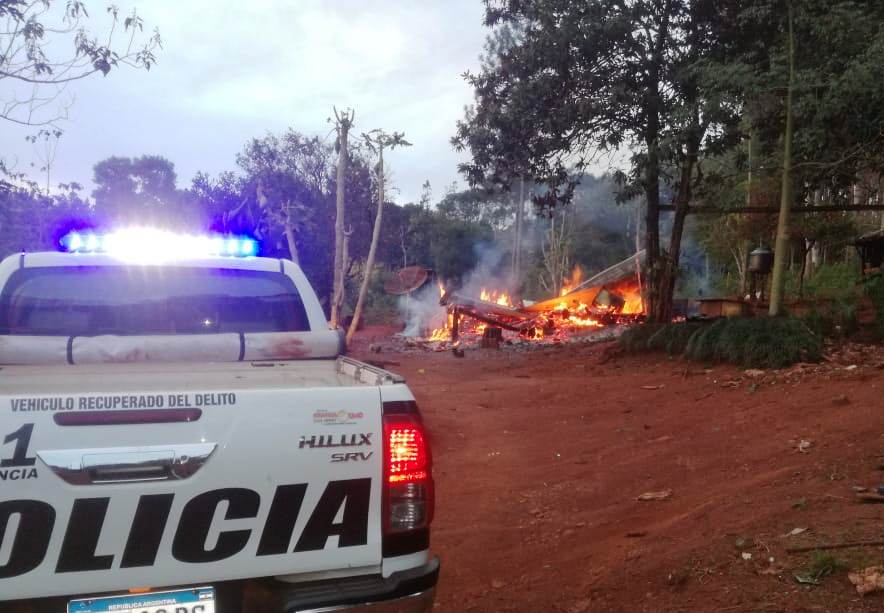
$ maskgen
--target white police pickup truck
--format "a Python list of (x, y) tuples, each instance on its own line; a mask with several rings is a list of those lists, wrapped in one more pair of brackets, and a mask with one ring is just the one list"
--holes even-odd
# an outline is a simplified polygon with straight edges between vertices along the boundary
[(146, 230), (130, 230), (107, 235), (71, 234), (64, 242), (69, 252), (13, 255), (0, 262), (0, 612), (45, 611), (80, 613), (202, 613), (237, 611), (328, 611), (419, 612), (431, 610), (439, 563), (429, 555), (429, 527), (434, 510), (429, 442), (411, 392), (398, 376), (342, 356), (340, 334), (329, 329), (317, 298), (301, 270), (290, 261), (253, 256), (256, 245), (248, 239), (187, 237)]

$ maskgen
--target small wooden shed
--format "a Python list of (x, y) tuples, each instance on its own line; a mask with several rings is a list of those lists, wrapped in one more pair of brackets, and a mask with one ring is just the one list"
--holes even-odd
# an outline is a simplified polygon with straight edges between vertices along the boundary
[(859, 253), (861, 265), (861, 270), (863, 275), (879, 272), (884, 272), (884, 228), (864, 235), (854, 241), (854, 245), (857, 249)]

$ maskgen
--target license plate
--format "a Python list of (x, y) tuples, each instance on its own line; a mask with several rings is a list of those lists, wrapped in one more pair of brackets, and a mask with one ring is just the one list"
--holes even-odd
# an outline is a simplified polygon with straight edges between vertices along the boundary
[(152, 592), (136, 594), (73, 600), (68, 603), (67, 613), (215, 613), (215, 600), (214, 589), (210, 587), (195, 588), (161, 592)]

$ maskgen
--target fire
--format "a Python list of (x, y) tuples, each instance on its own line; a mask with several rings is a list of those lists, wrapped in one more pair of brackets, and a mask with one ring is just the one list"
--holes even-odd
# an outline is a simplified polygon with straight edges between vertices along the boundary
[[(458, 313), (458, 342), (478, 342), (489, 329), (498, 328), (496, 335), (507, 343), (526, 342), (559, 343), (573, 338), (588, 337), (596, 330), (634, 321), (644, 313), (640, 287), (635, 277), (626, 277), (619, 281), (596, 286), (581, 287), (583, 273), (578, 265), (563, 282), (560, 297), (533, 303), (515, 303), (505, 290), (483, 288), (476, 299), (458, 292), (449, 295), (440, 282), (439, 289), (441, 298), (451, 297), (441, 302), (449, 307), (446, 325), (435, 329), (427, 340), (447, 343), (444, 347), (452, 346), (455, 313)], [(507, 307), (508, 310), (495, 309), (493, 305)]]
[(594, 328), (603, 327), (602, 323), (592, 316), (590, 307), (582, 302), (569, 304), (563, 300), (556, 307), (551, 314), (553, 323), (570, 327), (579, 328)]
[(480, 293), (480, 300), (493, 303), (502, 306), (513, 307), (513, 304), (509, 295), (505, 292), (499, 292), (495, 290), (488, 290), (483, 288)]
[(444, 327), (442, 328), (438, 328), (432, 331), (431, 335), (429, 336), (428, 340), (433, 341), (445, 341), (449, 340), (451, 336), (449, 328)]
[(609, 288), (612, 291), (620, 295), (625, 300), (625, 304), (619, 312), (624, 315), (641, 315), (644, 311), (643, 302), (640, 289), (638, 285), (630, 280), (622, 282)]
[[(454, 317), (452, 313), (448, 313), (447, 318), (446, 325), (440, 328), (434, 329), (429, 337), (429, 341), (445, 341), (450, 340), (454, 321)], [(442, 294), (444, 297), (444, 291), (440, 282), (439, 286), (442, 290)]]
[(582, 268), (576, 264), (569, 277), (566, 277), (563, 281), (562, 288), (559, 295), (564, 296), (572, 291), (579, 286), (582, 281), (583, 275)]

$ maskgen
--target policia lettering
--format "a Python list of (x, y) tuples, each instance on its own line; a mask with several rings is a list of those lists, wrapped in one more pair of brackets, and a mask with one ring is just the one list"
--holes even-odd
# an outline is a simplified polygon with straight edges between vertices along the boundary
[[(188, 501), (182, 510), (172, 544), (172, 556), (181, 562), (192, 563), (214, 562), (228, 558), (242, 551), (251, 537), (252, 529), (221, 530), (211, 549), (205, 546), (218, 505), (225, 501), (227, 509), (223, 520), (257, 518), (261, 500), (258, 492), (244, 488), (225, 488), (202, 493)], [(371, 478), (330, 481), (309, 518), (293, 549), (293, 553), (323, 550), (330, 536), (338, 535), (338, 547), (362, 546), (367, 543)], [(11, 539), (8, 559), (0, 568), (0, 579), (18, 576), (33, 570), (42, 564), (48, 551), (55, 523), (56, 511), (50, 504), (38, 500), (9, 500), (0, 503), (0, 550)], [(115, 554), (98, 554), (96, 550), (111, 498), (79, 498), (74, 501), (55, 567), (57, 573), (108, 570), (114, 566)], [(154, 566), (170, 514), (174, 494), (153, 494), (140, 497), (119, 564), (121, 568)], [(308, 484), (293, 484), (277, 486), (261, 535), (256, 554), (260, 556), (284, 554), (288, 552)], [(10, 534), (9, 528), (15, 515), (18, 519), (16, 530)], [(343, 505), (342, 522), (334, 522)]]

